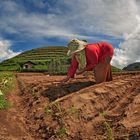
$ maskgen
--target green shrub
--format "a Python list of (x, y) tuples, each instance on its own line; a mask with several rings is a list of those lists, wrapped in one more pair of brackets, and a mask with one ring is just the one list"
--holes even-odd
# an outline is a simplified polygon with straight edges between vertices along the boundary
[(0, 72), (0, 109), (6, 109), (10, 107), (11, 106), (9, 102), (5, 99), (5, 94), (8, 92), (14, 87), (15, 83), (14, 75), (11, 73), (5, 73), (7, 72), (4, 73)]
[(5, 99), (4, 95), (0, 95), (0, 110), (3, 109), (7, 109), (11, 107), (11, 104)]

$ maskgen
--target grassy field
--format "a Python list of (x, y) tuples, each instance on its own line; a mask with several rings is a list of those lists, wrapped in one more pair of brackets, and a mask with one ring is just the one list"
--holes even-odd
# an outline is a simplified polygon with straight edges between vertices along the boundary
[(113, 66), (112, 67), (112, 72), (121, 72), (122, 70)]
[(0, 72), (0, 111), (2, 109), (6, 109), (10, 107), (11, 105), (10, 104), (5, 98), (6, 93), (7, 93), (14, 87), (15, 83), (14, 74), (6, 72)]

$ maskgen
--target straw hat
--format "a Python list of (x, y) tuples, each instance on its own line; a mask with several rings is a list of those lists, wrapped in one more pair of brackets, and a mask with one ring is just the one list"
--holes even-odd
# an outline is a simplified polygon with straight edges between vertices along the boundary
[(79, 52), (85, 48), (86, 47), (84, 46), (88, 44), (84, 41), (76, 39), (72, 39), (68, 44), (68, 46), (67, 44), (69, 51), (68, 49), (67, 55), (69, 56), (75, 53)]

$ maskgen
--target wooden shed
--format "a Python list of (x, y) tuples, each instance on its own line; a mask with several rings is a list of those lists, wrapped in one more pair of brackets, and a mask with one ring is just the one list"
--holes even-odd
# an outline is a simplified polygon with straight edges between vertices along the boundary
[(36, 64), (30, 61), (28, 61), (24, 63), (23, 62), (22, 67), (24, 69), (29, 69), (33, 68)]

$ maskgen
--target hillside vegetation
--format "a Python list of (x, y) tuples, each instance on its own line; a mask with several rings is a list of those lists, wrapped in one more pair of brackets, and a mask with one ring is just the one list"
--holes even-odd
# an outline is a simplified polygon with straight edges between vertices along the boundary
[[(33, 50), (26, 51), (18, 55), (17, 56), (7, 60), (3, 61), (0, 65), (0, 70), (7, 70), (24, 71), (43, 71), (48, 72), (48, 71), (52, 72), (56, 71), (56, 70), (60, 72), (65, 73), (68, 66), (70, 62), (70, 58), (66, 55), (67, 51), (67, 48), (62, 46), (47, 46), (49, 47), (44, 47), (32, 49)], [(35, 64), (34, 68), (30, 69), (22, 69), (22, 65), (26, 62), (27, 62), (30, 61), (34, 63)], [(60, 67), (61, 65), (61, 69)]]
[[(49, 47), (44, 47), (32, 49), (33, 50), (26, 51), (10, 59), (8, 59), (0, 63), (0, 70), (3, 71), (15, 71), (24, 72), (22, 71), (29, 72), (47, 72), (50, 74), (66, 74), (66, 73), (71, 61), (71, 58), (66, 55), (68, 50), (67, 49), (66, 47), (62, 46), (47, 46)], [(22, 67), (25, 62), (27, 62), (30, 61), (34, 63), (35, 64), (33, 68), (27, 69), (23, 69), (23, 67)], [(115, 68), (117, 67), (112, 67), (112, 71), (120, 71), (120, 69)]]
[(137, 62), (133, 63), (128, 65), (128, 66), (123, 68), (123, 70), (128, 71), (140, 71), (140, 62)]

